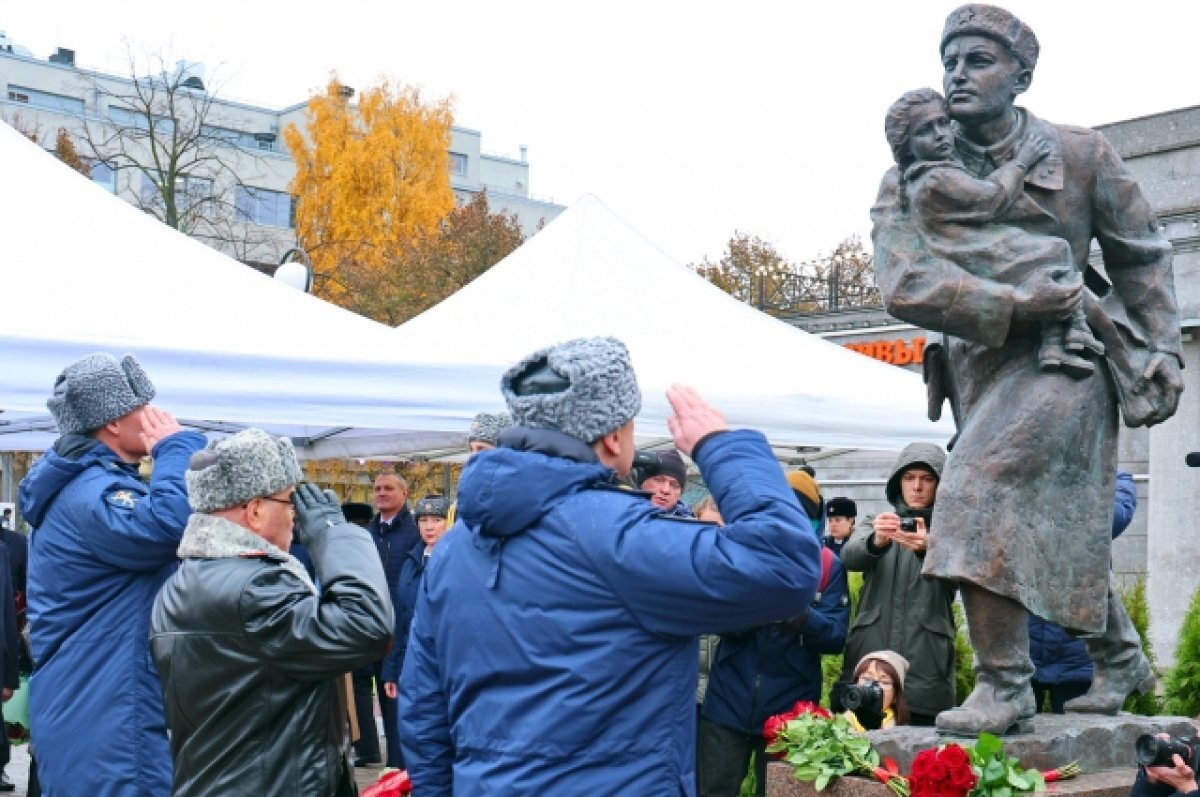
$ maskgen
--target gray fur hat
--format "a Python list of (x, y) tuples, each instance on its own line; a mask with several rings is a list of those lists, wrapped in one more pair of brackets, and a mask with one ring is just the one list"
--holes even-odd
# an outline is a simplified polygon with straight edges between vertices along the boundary
[(413, 519), (418, 519), (425, 516), (431, 516), (444, 518), (448, 517), (450, 508), (450, 500), (440, 495), (428, 495), (417, 501), (412, 511)]
[(592, 337), (576, 339), (542, 349), (526, 357), (507, 371), (501, 379), (501, 389), (515, 423), (520, 426), (555, 429), (590, 443), (620, 428), (635, 417), (641, 409), (641, 396), (627, 347), (614, 337)]
[(51, 397), (46, 402), (62, 434), (86, 434), (149, 403), (155, 395), (155, 388), (138, 362), (131, 354), (119, 360), (109, 353), (102, 352), (89, 355), (67, 366), (56, 379)]
[(232, 507), (256, 497), (268, 496), (303, 480), (303, 475), (292, 444), (288, 437), (273, 438), (262, 430), (251, 428), (217, 441), (210, 441), (206, 447), (192, 455), (185, 477), (191, 506), (195, 512), (208, 512)]
[(513, 425), (512, 417), (507, 413), (502, 412), (497, 413), (479, 412), (472, 421), (468, 435), (468, 442), (481, 441), (495, 446), (501, 433)]

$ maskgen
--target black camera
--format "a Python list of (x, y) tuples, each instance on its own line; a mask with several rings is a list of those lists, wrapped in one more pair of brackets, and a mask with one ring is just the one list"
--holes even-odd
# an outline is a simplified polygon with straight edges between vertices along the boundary
[(1142, 734), (1135, 741), (1135, 755), (1137, 763), (1142, 766), (1157, 766), (1174, 767), (1173, 756), (1178, 754), (1195, 773), (1200, 767), (1200, 738), (1170, 738), (1164, 739), (1154, 735)]
[(917, 520), (914, 518), (906, 518), (900, 520), (900, 530), (909, 533), (915, 533), (917, 530)]
[(883, 689), (873, 680), (865, 679), (862, 684), (843, 682), (835, 683), (831, 689), (830, 704), (834, 712), (853, 711), (861, 724), (868, 730), (878, 729), (882, 723), (884, 694)]

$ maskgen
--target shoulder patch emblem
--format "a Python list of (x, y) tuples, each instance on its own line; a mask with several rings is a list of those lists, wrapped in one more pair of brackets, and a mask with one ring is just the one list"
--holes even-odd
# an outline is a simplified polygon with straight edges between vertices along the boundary
[(140, 496), (130, 490), (118, 490), (107, 495), (106, 499), (110, 505), (123, 509), (132, 509), (140, 498)]

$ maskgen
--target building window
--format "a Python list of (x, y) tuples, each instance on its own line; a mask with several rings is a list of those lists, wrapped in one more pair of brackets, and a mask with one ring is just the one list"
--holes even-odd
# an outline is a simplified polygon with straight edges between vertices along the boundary
[(8, 101), (26, 103), (32, 106), (49, 110), (78, 116), (84, 113), (84, 101), (80, 99), (10, 84), (7, 93)]
[(201, 130), (203, 135), (216, 142), (247, 149), (274, 151), (276, 136), (274, 132), (265, 132), (255, 133), (212, 125), (203, 124)]
[(240, 221), (266, 226), (289, 228), (294, 227), (293, 197), (287, 193), (238, 185), (235, 191), (236, 218)]
[[(184, 175), (176, 178), (174, 196), (177, 212), (182, 214), (200, 204), (213, 198), (213, 181), (209, 179)], [(158, 186), (149, 176), (143, 174), (140, 195), (142, 206), (162, 208), (164, 205), (162, 196)]]
[(116, 170), (112, 167), (100, 161), (95, 161), (91, 164), (90, 171), (91, 180), (112, 193), (116, 194)]
[[(112, 105), (108, 110), (108, 116), (115, 124), (121, 127), (143, 130), (150, 130), (150, 118), (144, 113)], [(154, 133), (164, 135), (171, 135), (174, 130), (174, 120), (165, 117), (153, 116)]]
[(450, 152), (450, 170), (452, 175), (461, 176), (466, 176), (467, 172), (468, 160), (467, 156), (459, 153)]

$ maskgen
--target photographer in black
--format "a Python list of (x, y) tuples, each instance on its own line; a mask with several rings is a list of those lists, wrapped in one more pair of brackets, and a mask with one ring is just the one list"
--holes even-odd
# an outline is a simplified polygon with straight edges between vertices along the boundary
[(1154, 736), (1146, 735), (1139, 737), (1136, 743), (1136, 755), (1140, 768), (1129, 797), (1200, 797), (1200, 790), (1196, 778), (1196, 770), (1200, 760), (1200, 738), (1172, 739), (1167, 733)]
[(865, 656), (854, 669), (853, 681), (834, 684), (830, 700), (832, 710), (845, 716), (859, 732), (910, 724), (911, 719), (904, 693), (904, 683), (909, 667), (907, 660), (893, 651), (876, 651)]

